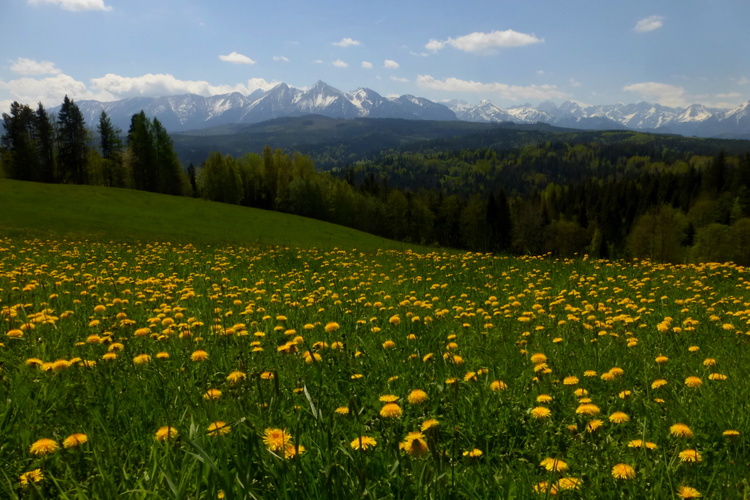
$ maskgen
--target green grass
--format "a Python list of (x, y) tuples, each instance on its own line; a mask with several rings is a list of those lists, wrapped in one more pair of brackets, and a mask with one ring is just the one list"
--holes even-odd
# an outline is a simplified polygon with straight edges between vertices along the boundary
[(408, 247), (403, 244), (337, 225), (282, 213), (229, 205), (189, 198), (169, 196), (125, 189), (84, 186), (46, 184), (0, 179), (0, 231), (6, 234), (61, 237), (65, 236), (78, 237), (84, 236), (97, 240), (155, 240), (212, 244), (271, 245), (311, 248), (341, 248), (369, 250)]

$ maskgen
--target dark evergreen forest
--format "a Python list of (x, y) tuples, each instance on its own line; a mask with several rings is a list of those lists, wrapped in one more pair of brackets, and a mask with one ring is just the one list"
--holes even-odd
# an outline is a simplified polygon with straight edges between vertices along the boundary
[(50, 117), (41, 104), (35, 109), (15, 102), (3, 117), (4, 132), (0, 144), (0, 171), (5, 177), (31, 181), (103, 185), (206, 198), (210, 200), (281, 211), (333, 222), (398, 240), (478, 251), (606, 258), (642, 258), (668, 262), (731, 261), (750, 266), (750, 148), (747, 142), (698, 139), (630, 132), (592, 132), (525, 130), (522, 138), (513, 127), (450, 138), (442, 138), (354, 157), (348, 149), (345, 158), (332, 156), (330, 147), (325, 150), (330, 171), (319, 171), (312, 156), (267, 146), (260, 152), (233, 156), (213, 151), (199, 166), (182, 167), (174, 150), (172, 139), (157, 119), (150, 120), (143, 112), (133, 116), (127, 134), (115, 128), (103, 112), (94, 131), (88, 129), (77, 106), (67, 96), (57, 117)]

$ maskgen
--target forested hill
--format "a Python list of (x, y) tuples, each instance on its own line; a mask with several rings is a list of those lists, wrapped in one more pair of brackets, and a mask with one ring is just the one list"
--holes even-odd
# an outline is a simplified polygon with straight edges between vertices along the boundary
[(346, 167), (363, 160), (375, 161), (395, 153), (416, 152), (429, 154), (468, 149), (490, 148), (502, 150), (540, 144), (584, 144), (595, 143), (604, 145), (626, 143), (637, 154), (650, 154), (663, 148), (675, 152), (713, 155), (718, 151), (724, 151), (728, 154), (740, 154), (749, 150), (750, 141), (694, 138), (627, 131), (591, 131), (560, 128), (545, 124), (485, 123), (390, 119), (337, 119), (316, 115), (282, 118), (252, 125), (230, 125), (172, 135), (175, 150), (184, 165), (200, 165), (214, 150), (237, 157), (250, 153), (260, 153), (266, 145), (281, 149), (288, 153), (299, 152), (311, 157), (320, 170)]

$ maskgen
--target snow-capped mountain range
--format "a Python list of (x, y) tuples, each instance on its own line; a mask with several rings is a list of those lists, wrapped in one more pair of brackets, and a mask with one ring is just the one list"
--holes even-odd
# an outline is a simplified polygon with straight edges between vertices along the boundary
[(750, 101), (730, 110), (713, 109), (697, 104), (684, 108), (675, 108), (647, 103), (603, 105), (587, 105), (570, 100), (558, 106), (548, 101), (537, 106), (525, 105), (503, 109), (488, 101), (473, 105), (458, 101), (439, 103), (415, 96), (384, 97), (371, 89), (361, 88), (347, 94), (320, 81), (307, 90), (297, 89), (282, 83), (267, 91), (258, 90), (249, 95), (236, 93), (206, 97), (192, 94), (154, 98), (136, 97), (113, 102), (83, 101), (77, 102), (88, 124), (94, 128), (102, 111), (106, 111), (115, 125), (127, 132), (132, 115), (144, 111), (149, 117), (157, 117), (170, 132), (176, 132), (229, 124), (251, 124), (282, 117), (318, 114), (334, 118), (393, 118), (423, 120), (532, 123), (542, 122), (557, 126), (584, 129), (629, 129), (709, 137), (737, 137), (750, 138)]

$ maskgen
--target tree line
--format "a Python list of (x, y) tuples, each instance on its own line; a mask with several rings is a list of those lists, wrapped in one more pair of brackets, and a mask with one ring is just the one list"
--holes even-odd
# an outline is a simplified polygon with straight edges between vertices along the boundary
[(589, 255), (606, 258), (644, 258), (673, 262), (732, 260), (750, 266), (750, 154), (706, 154), (705, 143), (698, 154), (640, 133), (629, 141), (604, 143), (592, 135), (588, 142), (545, 141), (506, 149), (487, 147), (432, 151), (424, 153), (387, 151), (374, 160), (354, 162), (347, 168), (319, 172), (310, 156), (265, 147), (262, 152), (235, 157), (214, 151), (200, 166), (184, 169), (175, 155), (169, 135), (157, 119), (151, 120), (142, 112), (133, 116), (127, 135), (113, 127), (105, 112), (101, 113), (96, 134), (88, 131), (76, 104), (66, 98), (55, 121), (48, 116), (41, 103), (36, 111), (15, 102), (3, 117), (2, 168), (8, 177), (32, 181), (81, 183), (130, 188), (169, 194), (199, 196), (209, 200), (285, 212), (337, 223), (393, 239), (472, 250), (522, 254)]

